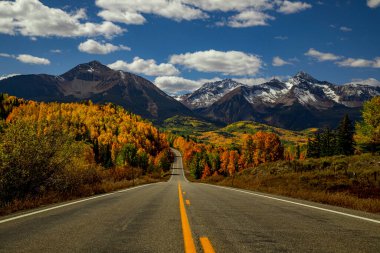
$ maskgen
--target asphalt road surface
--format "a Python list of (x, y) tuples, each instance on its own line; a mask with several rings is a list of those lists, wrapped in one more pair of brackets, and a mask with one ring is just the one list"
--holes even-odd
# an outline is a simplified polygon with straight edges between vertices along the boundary
[(189, 182), (184, 178), (180, 153), (174, 149), (177, 157), (173, 165), (173, 175), (168, 182), (141, 186), (117, 192), (60, 204), (0, 218), (0, 252), (166, 252), (333, 252), (380, 252), (380, 216), (376, 215), (266, 194)]

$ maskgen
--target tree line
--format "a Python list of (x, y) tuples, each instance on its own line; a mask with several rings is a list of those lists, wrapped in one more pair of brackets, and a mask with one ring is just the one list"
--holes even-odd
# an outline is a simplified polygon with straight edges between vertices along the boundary
[(47, 103), (21, 100), (14, 97), (2, 94), (0, 100), (0, 206), (15, 199), (40, 196), (50, 192), (59, 192), (63, 194), (72, 194), (92, 185), (101, 183), (105, 180), (116, 181), (130, 179), (138, 175), (153, 173), (159, 173), (169, 170), (173, 159), (166, 136), (150, 123), (118, 106), (112, 104), (96, 105), (90, 102), (76, 103)]
[(229, 147), (217, 146), (205, 143), (198, 143), (196, 139), (185, 136), (178, 137), (171, 141), (174, 147), (178, 148), (182, 152), (185, 165), (196, 179), (204, 179), (208, 177), (216, 175), (229, 176), (234, 176), (236, 172), (257, 166), (264, 163), (282, 160), (290, 160), (310, 158), (317, 158), (338, 155), (350, 156), (361, 150), (365, 151), (369, 149), (375, 152), (379, 149), (380, 141), (380, 97), (376, 97), (364, 103), (363, 112), (363, 121), (353, 124), (348, 115), (344, 116), (336, 129), (326, 128), (320, 130), (315, 133), (313, 137), (308, 138), (305, 155), (301, 150), (300, 146), (296, 145), (293, 151), (285, 150), (279, 137), (275, 133), (262, 132), (258, 132), (254, 134), (245, 134), (243, 138), (243, 143), (241, 146), (233, 145)]

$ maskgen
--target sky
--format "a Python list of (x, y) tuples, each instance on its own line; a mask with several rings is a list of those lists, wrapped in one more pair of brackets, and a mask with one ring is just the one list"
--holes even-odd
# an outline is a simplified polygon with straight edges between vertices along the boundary
[(301, 71), (307, 72), (319, 80), (326, 80), (335, 84), (361, 81), (380, 86), (380, 0), (323, 0), (319, 1), (301, 0), (145, 0), (85, 0), (79, 1), (57, 0), (0, 0), (0, 77), (12, 74), (34, 74), (41, 73), (60, 75), (79, 64), (96, 60), (114, 69), (128, 71), (145, 77), (169, 94), (181, 94), (194, 90), (206, 82), (230, 78), (249, 85), (259, 84), (275, 77), (285, 79)]

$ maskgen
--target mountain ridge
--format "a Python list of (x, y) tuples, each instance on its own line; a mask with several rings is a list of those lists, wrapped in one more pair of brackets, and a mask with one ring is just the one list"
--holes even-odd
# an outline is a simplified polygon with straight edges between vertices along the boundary
[(113, 70), (97, 61), (91, 61), (91, 62), (80, 64), (60, 75), (56, 76), (44, 74), (28, 75), (19, 75), (0, 80), (0, 92), (8, 93), (15, 96), (37, 101), (78, 102), (85, 100), (91, 100), (96, 103), (104, 103), (111, 102), (122, 106), (133, 113), (138, 114), (144, 117), (155, 121), (159, 121), (176, 115), (193, 116), (193, 112), (185, 106), (174, 99), (162, 91), (149, 81), (137, 75), (127, 72)]
[[(251, 120), (283, 128), (300, 130), (310, 127), (318, 127), (336, 125), (337, 123), (344, 114), (349, 114), (351, 118), (356, 120), (360, 118), (360, 110), (363, 102), (373, 97), (380, 95), (380, 87), (361, 84), (350, 84), (339, 86), (326, 81), (320, 81), (309, 74), (301, 71), (286, 81), (282, 81), (274, 79), (259, 85), (250, 86), (239, 83), (217, 93), (220, 83), (238, 83), (230, 79), (205, 84), (193, 93), (183, 96), (180, 101), (185, 105), (202, 115), (211, 120), (228, 124), (238, 121), (245, 120)], [(195, 96), (192, 94), (196, 94), (196, 100), (190, 100)], [(208, 102), (202, 101), (208, 98)], [(215, 96), (210, 98), (210, 94)]]

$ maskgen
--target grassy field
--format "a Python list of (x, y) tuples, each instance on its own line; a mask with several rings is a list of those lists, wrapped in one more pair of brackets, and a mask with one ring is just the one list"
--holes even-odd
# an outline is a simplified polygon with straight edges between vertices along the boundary
[(244, 121), (238, 122), (225, 126), (217, 126), (211, 123), (202, 121), (189, 117), (177, 116), (166, 120), (162, 126), (161, 130), (169, 132), (174, 134), (186, 136), (198, 139), (196, 140), (217, 146), (223, 146), (240, 145), (242, 144), (243, 136), (247, 134), (254, 134), (260, 131), (271, 132), (278, 135), (285, 146), (305, 145), (309, 136), (318, 129), (309, 129), (302, 131), (294, 131), (282, 129), (259, 123), (250, 121)]
[(302, 161), (285, 161), (263, 164), (255, 168), (242, 171), (234, 177), (211, 176), (204, 182), (270, 193), (302, 199), (328, 204), (375, 213), (380, 213), (380, 156), (376, 155), (365, 154), (359, 156), (343, 157), (343, 156), (315, 159), (309, 159)]

